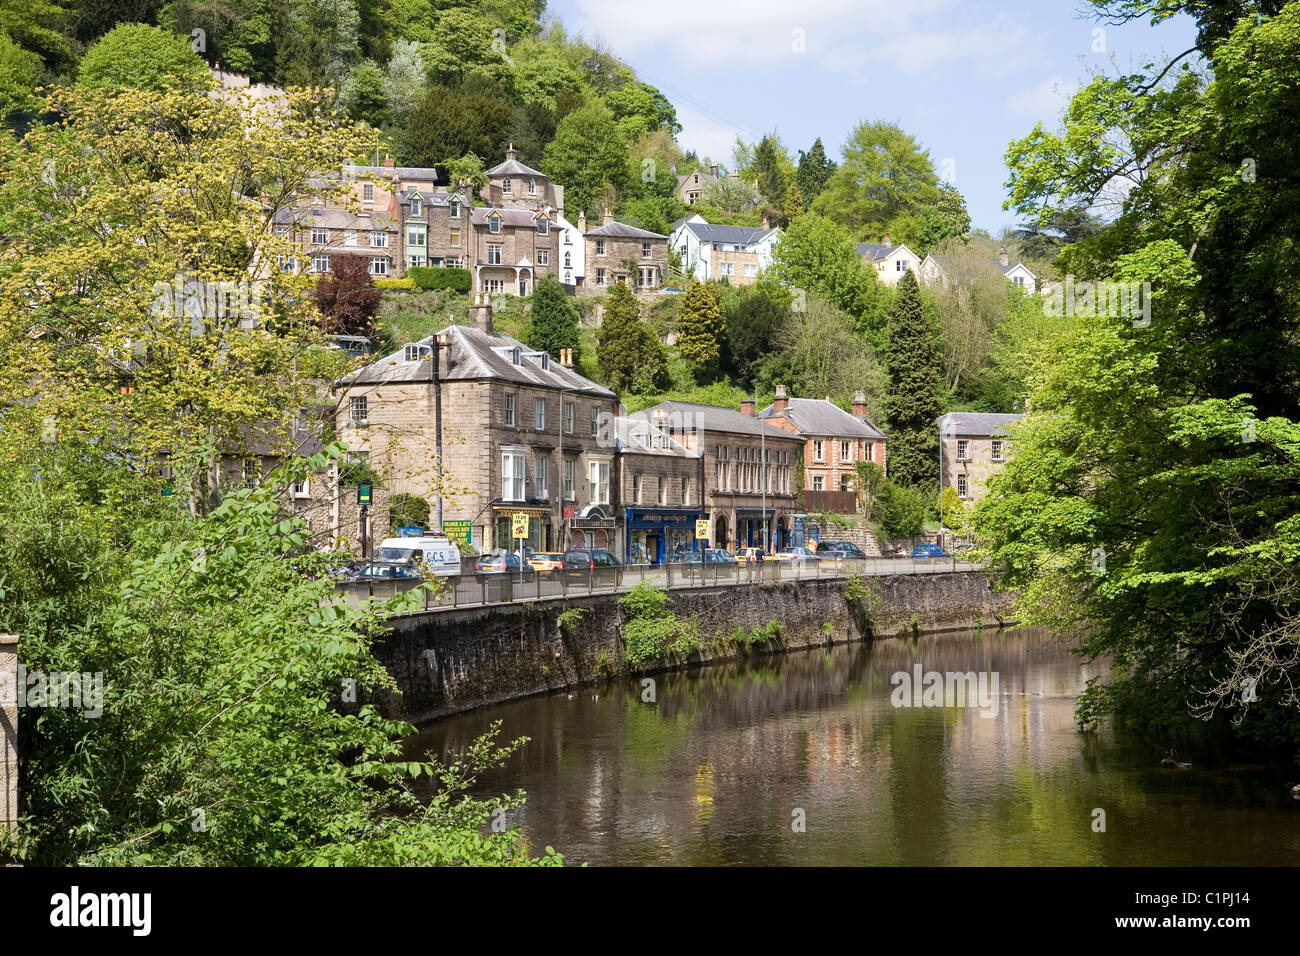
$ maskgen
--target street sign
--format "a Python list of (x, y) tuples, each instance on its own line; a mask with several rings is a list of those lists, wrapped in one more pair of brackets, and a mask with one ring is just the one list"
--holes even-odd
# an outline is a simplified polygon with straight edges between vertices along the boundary
[(525, 539), (529, 537), (529, 515), (526, 513), (512, 513), (512, 535), (514, 538)]
[(443, 522), (443, 534), (451, 541), (462, 541), (467, 545), (472, 545), (471, 530), (471, 520), (449, 520)]
[(362, 482), (358, 484), (357, 500), (359, 505), (369, 505), (372, 501), (372, 484), (369, 482)]
[(695, 538), (701, 540), (708, 540), (710, 536), (710, 523), (709, 519), (697, 519), (695, 523)]

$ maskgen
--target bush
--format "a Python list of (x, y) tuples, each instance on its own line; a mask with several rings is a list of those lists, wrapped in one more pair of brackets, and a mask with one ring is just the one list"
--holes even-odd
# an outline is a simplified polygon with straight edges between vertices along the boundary
[(472, 273), (467, 269), (451, 267), (410, 267), (406, 275), (411, 280), (418, 289), (432, 290), (449, 289), (462, 293), (468, 293), (472, 285)]
[(414, 290), (416, 287), (414, 280), (409, 277), (399, 278), (382, 278), (374, 280), (375, 286), (380, 289), (391, 290)]
[(647, 581), (643, 581), (628, 591), (619, 601), (624, 618), (622, 630), (628, 664), (635, 667), (658, 659), (669, 653), (688, 653), (699, 646), (698, 626), (693, 622), (682, 621), (668, 606), (669, 598), (667, 591)]
[(920, 490), (899, 485), (887, 479), (881, 487), (879, 493), (881, 529), (887, 538), (897, 538), (910, 537), (921, 533), (928, 508), (927, 496)]
[[(394, 494), (390, 502), (390, 526), (395, 529), (402, 526), (418, 526), (422, 528), (428, 528), (431, 509), (430, 503), (425, 499), (415, 494)], [(435, 529), (440, 533), (440, 529)]]

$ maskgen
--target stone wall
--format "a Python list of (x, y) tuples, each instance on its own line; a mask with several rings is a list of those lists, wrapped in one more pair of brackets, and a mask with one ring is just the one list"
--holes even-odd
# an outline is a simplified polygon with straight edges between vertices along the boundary
[(0, 827), (14, 825), (18, 817), (18, 756), (17, 661), (18, 635), (0, 634)]
[[(419, 722), (512, 699), (603, 680), (624, 671), (624, 650), (619, 636), (620, 614), (617, 594), (418, 614), (399, 621), (391, 634), (376, 644), (376, 654), (395, 680), (402, 693), (378, 692), (374, 700), (388, 716)], [(927, 631), (1000, 625), (1009, 612), (1010, 596), (992, 593), (988, 577), (982, 571), (867, 577), (868, 595), (846, 599), (847, 580), (802, 581), (747, 587), (714, 587), (673, 591), (673, 606), (677, 614), (698, 622), (704, 645), (696, 652), (641, 669), (646, 673), (728, 659), (744, 653), (765, 653)], [(740, 649), (727, 640), (738, 627), (747, 632), (778, 622), (781, 633), (757, 648)], [(559, 625), (562, 611), (582, 610), (578, 623), (567, 630)]]

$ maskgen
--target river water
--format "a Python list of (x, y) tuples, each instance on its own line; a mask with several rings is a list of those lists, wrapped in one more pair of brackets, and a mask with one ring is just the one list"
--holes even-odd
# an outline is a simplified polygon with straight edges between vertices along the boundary
[[(534, 852), (552, 845), (570, 861), (606, 865), (1158, 865), (1295, 864), (1300, 861), (1300, 804), (1285, 792), (1286, 769), (1242, 761), (1207, 744), (1174, 743), (1191, 768), (1165, 771), (1159, 765), (1167, 741), (1144, 740), (1108, 725), (1096, 733), (1079, 733), (1074, 718), (1075, 698), (1102, 666), (1084, 664), (1065, 644), (1042, 632), (985, 630), (804, 651), (655, 676), (653, 688), (633, 679), (513, 703), (435, 722), (410, 740), (410, 750), (453, 755), (500, 719), (503, 739), (532, 738), (505, 766), (482, 777), (480, 795), (525, 789), (527, 806), (505, 816), (509, 825), (520, 824)], [(949, 706), (924, 706), (921, 694), (903, 699), (893, 677), (927, 671), (997, 674), (997, 692)]]

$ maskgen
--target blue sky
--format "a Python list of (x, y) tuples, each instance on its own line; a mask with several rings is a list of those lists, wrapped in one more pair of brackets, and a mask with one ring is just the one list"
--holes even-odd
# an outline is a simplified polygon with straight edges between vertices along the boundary
[(794, 156), (820, 135), (829, 155), (837, 159), (846, 134), (862, 119), (896, 121), (929, 150), (941, 178), (951, 178), (965, 196), (974, 225), (995, 233), (1014, 222), (1014, 214), (1002, 210), (1007, 172), (1002, 158), (1009, 142), (1028, 133), (1039, 119), (1054, 127), (1071, 93), (1097, 69), (1128, 70), (1192, 47), (1196, 28), (1184, 15), (1153, 28), (1144, 22), (1117, 27), (1079, 18), (1082, 0), (1044, 0), (1015, 4), (968, 0), (660, 0), (648, 4), (607, 0), (549, 0), (548, 11), (572, 33), (599, 40), (673, 101), (684, 128), (679, 143), (727, 163), (737, 134), (751, 140), (775, 129)]

